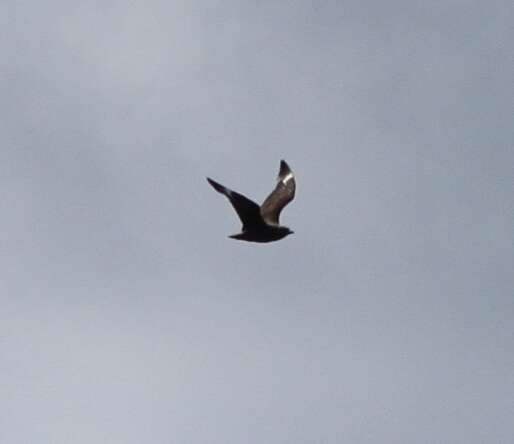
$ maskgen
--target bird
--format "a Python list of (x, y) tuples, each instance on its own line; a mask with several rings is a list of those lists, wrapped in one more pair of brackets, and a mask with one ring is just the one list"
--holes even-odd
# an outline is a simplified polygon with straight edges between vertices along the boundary
[(264, 201), (261, 206), (241, 194), (234, 191), (207, 177), (208, 183), (218, 192), (227, 197), (241, 220), (242, 226), (241, 232), (228, 237), (230, 238), (243, 241), (263, 243), (277, 241), (284, 238), (289, 235), (295, 233), (289, 228), (279, 224), (279, 217), (281, 212), (286, 205), (294, 199), (296, 186), (294, 174), (285, 160), (281, 160), (277, 183), (274, 189)]

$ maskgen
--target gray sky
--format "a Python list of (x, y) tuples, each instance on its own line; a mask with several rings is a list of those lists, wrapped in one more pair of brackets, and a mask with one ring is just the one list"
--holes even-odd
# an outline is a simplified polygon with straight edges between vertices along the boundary
[[(7, 443), (222, 443), (510, 443), (514, 434), (514, 193), (514, 56), (514, 8), (510, 1), (158, 1), (24, 2), (7, 0), (0, 5), (0, 206), (0, 441)], [(280, 159), (285, 158), (297, 174), (297, 198), (281, 215), (296, 234), (271, 245), (248, 244), (226, 239), (240, 228), (229, 204), (209, 187), (204, 178), (210, 176), (260, 202), (273, 187)]]

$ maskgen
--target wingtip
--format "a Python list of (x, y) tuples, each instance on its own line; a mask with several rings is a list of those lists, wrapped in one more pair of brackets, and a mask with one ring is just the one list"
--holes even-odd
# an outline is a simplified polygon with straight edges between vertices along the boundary
[(284, 159), (283, 158), (280, 162), (280, 166), (279, 175), (278, 174), (279, 179), (284, 177), (293, 172), (292, 171), (292, 170)]
[(220, 184), (208, 177), (206, 177), (206, 179), (211, 186), (218, 192), (225, 194), (227, 194), (228, 190), (224, 186)]
[(217, 189), (219, 184), (213, 180), (209, 177), (206, 177), (207, 182), (214, 188)]

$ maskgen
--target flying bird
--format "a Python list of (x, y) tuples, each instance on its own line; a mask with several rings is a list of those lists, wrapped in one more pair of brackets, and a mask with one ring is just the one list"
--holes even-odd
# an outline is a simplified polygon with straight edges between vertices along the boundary
[(258, 242), (265, 243), (279, 240), (294, 232), (288, 228), (279, 224), (279, 217), (282, 210), (288, 203), (292, 201), (295, 195), (295, 180), (293, 172), (285, 161), (281, 159), (280, 168), (277, 180), (278, 182), (275, 188), (265, 200), (261, 206), (241, 194), (229, 189), (209, 178), (206, 179), (214, 189), (227, 197), (237, 213), (242, 223), (242, 229), (240, 233), (229, 236), (230, 238), (252, 242)]

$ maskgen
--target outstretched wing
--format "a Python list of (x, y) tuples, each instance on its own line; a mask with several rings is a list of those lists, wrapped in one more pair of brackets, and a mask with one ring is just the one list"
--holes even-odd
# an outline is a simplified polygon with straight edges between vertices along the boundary
[(260, 208), (257, 204), (246, 197), (234, 191), (229, 189), (209, 178), (206, 179), (214, 189), (228, 198), (238, 215), (243, 225), (243, 230), (257, 226), (262, 225), (264, 222), (261, 216)]
[(274, 190), (266, 199), (263, 203), (260, 210), (262, 217), (267, 224), (278, 225), (280, 213), (285, 206), (294, 199), (296, 186), (295, 183), (295, 179), (292, 171), (288, 165), (284, 160), (281, 160), (278, 178), (278, 182)]

